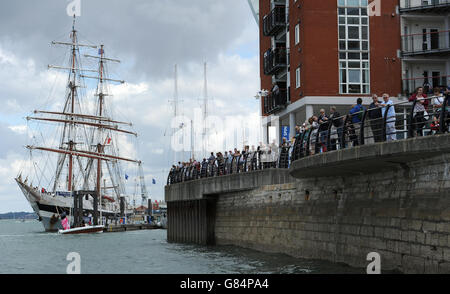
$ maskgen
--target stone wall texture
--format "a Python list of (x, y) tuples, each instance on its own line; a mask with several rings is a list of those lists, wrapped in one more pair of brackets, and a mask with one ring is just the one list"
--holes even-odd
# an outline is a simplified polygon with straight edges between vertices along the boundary
[[(398, 270), (405, 273), (450, 273), (450, 155), (446, 154), (403, 164), (396, 169), (365, 175), (339, 176), (323, 178), (295, 179), (288, 183), (280, 183), (263, 185), (251, 190), (216, 194), (215, 237), (216, 244), (227, 245), (235, 245), (267, 252), (284, 253), (295, 257), (325, 260), (347, 264), (356, 267), (365, 267), (370, 263), (366, 259), (369, 252), (378, 252), (381, 256), (381, 270)], [(335, 174), (339, 175), (338, 167)]]

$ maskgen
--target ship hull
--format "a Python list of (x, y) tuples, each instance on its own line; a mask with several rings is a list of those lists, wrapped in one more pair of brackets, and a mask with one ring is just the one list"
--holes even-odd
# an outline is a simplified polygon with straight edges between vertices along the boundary
[[(41, 193), (35, 188), (31, 187), (17, 179), (16, 180), (17, 184), (34, 211), (38, 216), (39, 221), (41, 222), (46, 232), (57, 232), (63, 229), (61, 222), (60, 215), (64, 212), (67, 216), (69, 223), (72, 223), (71, 215), (71, 211), (73, 207), (73, 198), (69, 197), (55, 196), (49, 193)], [(93, 210), (92, 203), (89, 201), (83, 200), (84, 212), (93, 214)], [(118, 215), (120, 211), (102, 211), (102, 216), (109, 217), (114, 217)]]

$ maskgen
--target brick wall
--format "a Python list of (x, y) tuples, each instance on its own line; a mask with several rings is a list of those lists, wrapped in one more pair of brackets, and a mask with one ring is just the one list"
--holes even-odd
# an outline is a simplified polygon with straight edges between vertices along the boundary
[[(270, 252), (284, 253), (296, 257), (325, 260), (345, 263), (355, 267), (366, 267), (370, 261), (365, 261), (369, 252), (378, 252), (381, 256), (381, 270), (391, 270), (396, 269), (406, 273), (450, 273), (450, 155), (443, 155), (410, 164), (399, 170), (363, 176), (342, 177), (301, 180), (286, 184), (264, 186), (251, 191), (224, 194), (217, 197), (215, 234), (217, 244), (235, 245)], [(305, 195), (309, 190), (309, 198)]]

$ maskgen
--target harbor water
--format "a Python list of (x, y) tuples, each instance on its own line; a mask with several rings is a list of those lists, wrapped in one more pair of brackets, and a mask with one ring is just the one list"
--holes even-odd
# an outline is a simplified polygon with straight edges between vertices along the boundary
[(153, 230), (85, 235), (62, 236), (55, 233), (44, 233), (42, 225), (38, 221), (0, 220), (0, 274), (65, 274), (70, 261), (66, 260), (68, 253), (77, 252), (81, 258), (81, 274), (88, 274), (325, 274), (348, 273), (364, 273), (365, 269), (357, 269), (331, 263), (298, 259), (279, 254), (269, 254), (231, 246), (222, 246), (206, 247), (191, 245), (171, 244), (167, 242), (166, 230)]

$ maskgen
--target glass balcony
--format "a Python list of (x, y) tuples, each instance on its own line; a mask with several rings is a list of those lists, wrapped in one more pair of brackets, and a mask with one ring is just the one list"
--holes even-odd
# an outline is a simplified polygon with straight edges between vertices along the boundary
[(418, 87), (423, 87), (426, 94), (432, 94), (434, 87), (447, 87), (450, 81), (450, 74), (445, 76), (441, 76), (423, 77), (404, 79), (402, 81), (402, 89), (403, 95), (407, 96), (407, 97), (411, 96), (415, 92)]
[(285, 89), (280, 89), (279, 94), (277, 95), (271, 92), (268, 96), (264, 97), (264, 113), (268, 115), (275, 113), (283, 109), (287, 106), (288, 100), (288, 91)]
[(400, 12), (403, 13), (414, 12), (427, 13), (431, 13), (446, 14), (450, 12), (450, 0), (400, 0)]
[(282, 69), (287, 67), (288, 56), (286, 48), (276, 48), (274, 49), (270, 49), (264, 53), (264, 74), (267, 75), (273, 75), (277, 73)]
[(402, 53), (404, 56), (417, 55), (432, 54), (436, 54), (440, 55), (450, 52), (450, 31), (439, 31), (436, 29), (428, 29), (427, 31), (421, 34), (417, 34), (405, 35), (402, 36)]
[(277, 6), (267, 15), (263, 17), (263, 32), (264, 36), (274, 36), (280, 32), (282, 30), (286, 28), (286, 10), (284, 6)]

